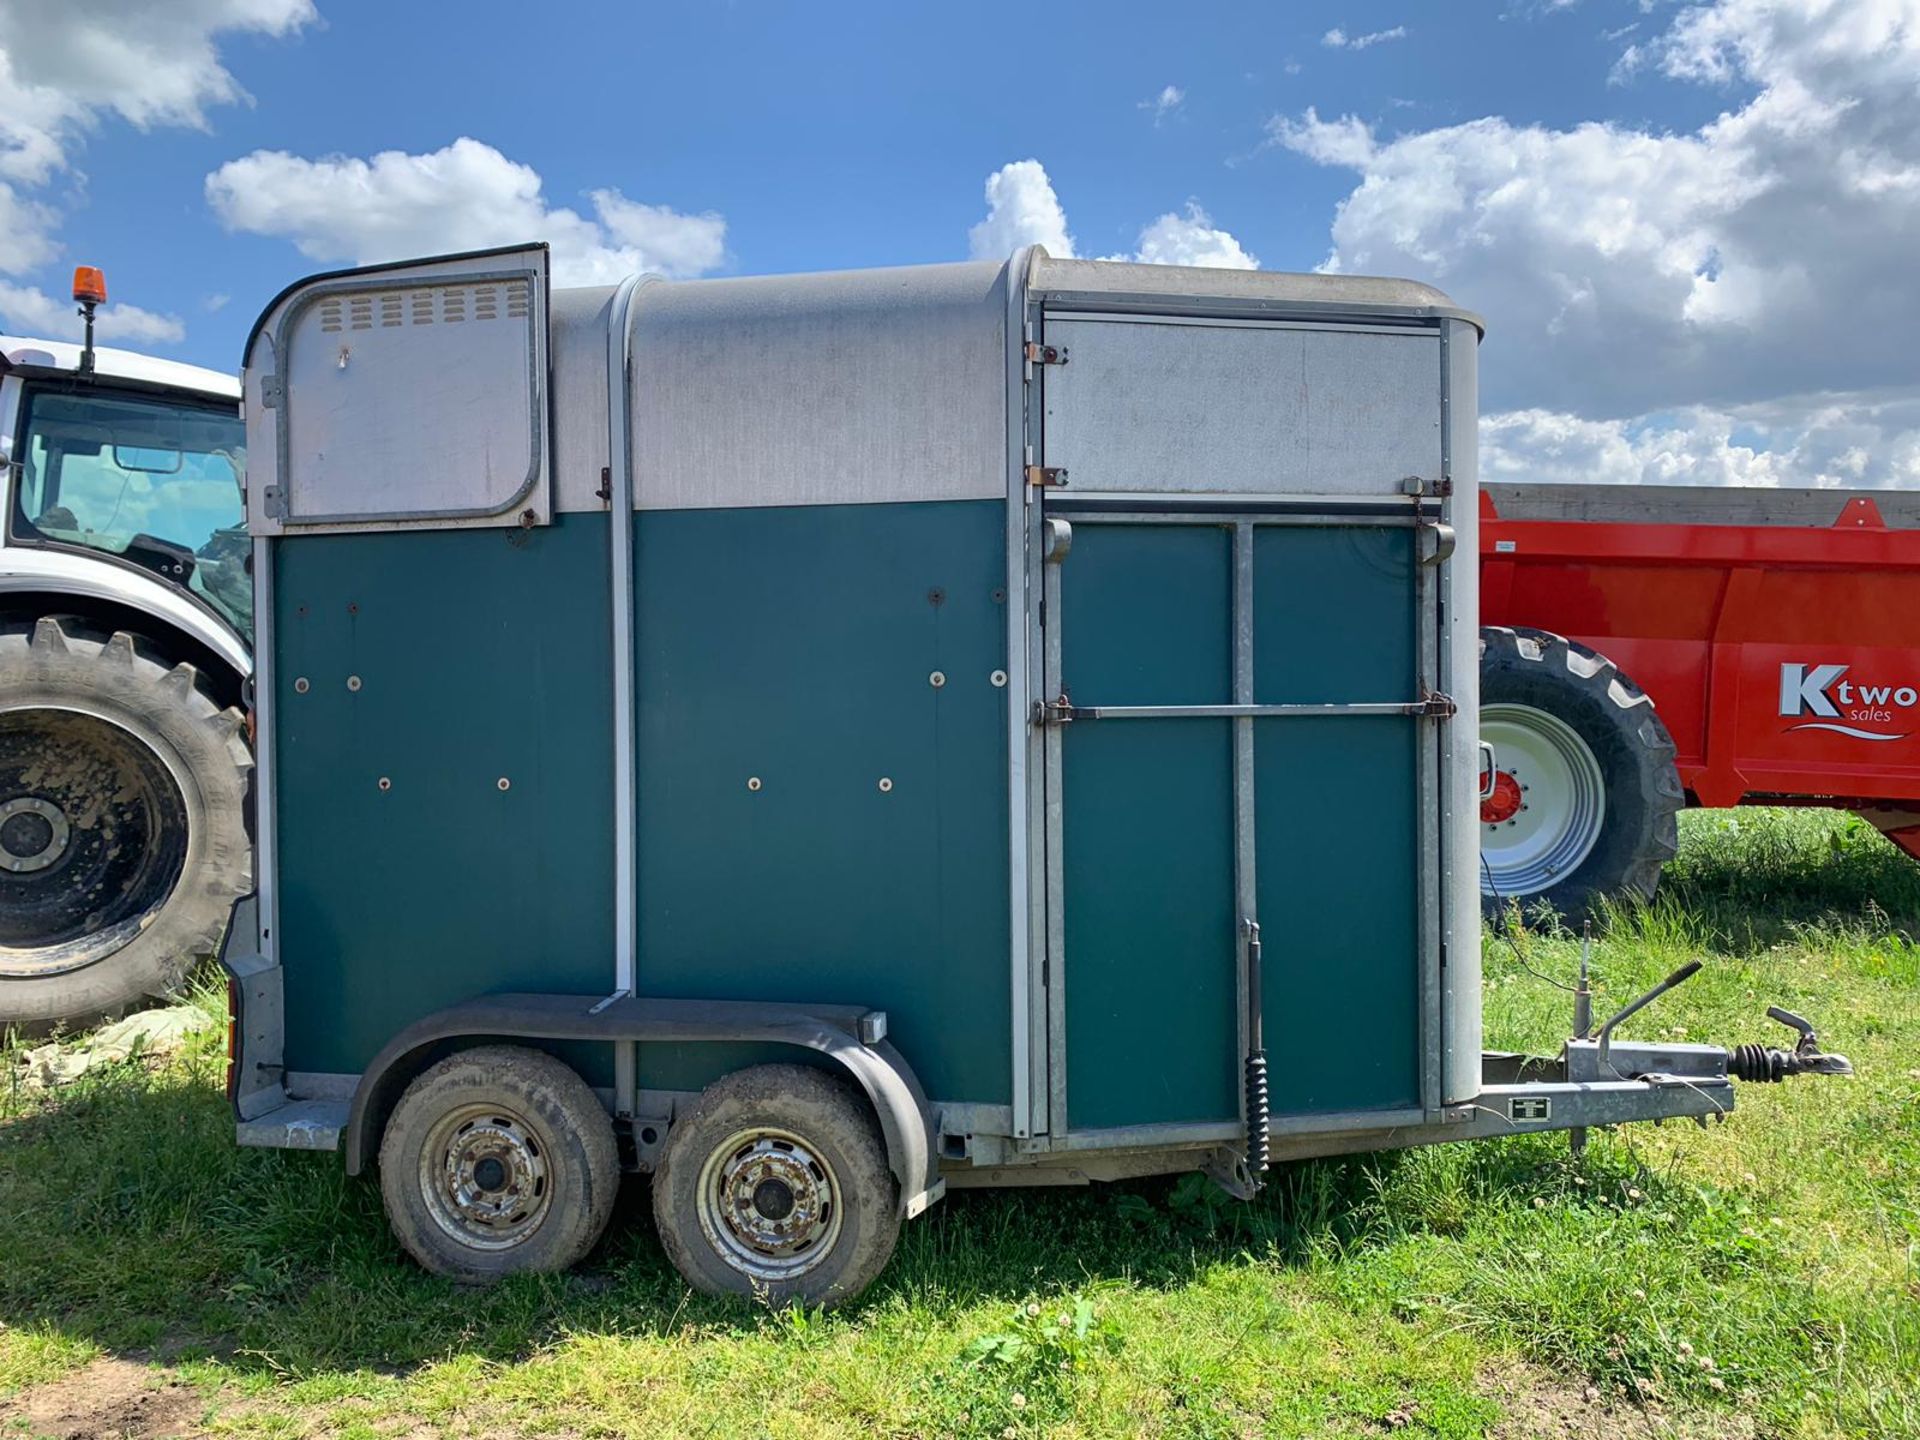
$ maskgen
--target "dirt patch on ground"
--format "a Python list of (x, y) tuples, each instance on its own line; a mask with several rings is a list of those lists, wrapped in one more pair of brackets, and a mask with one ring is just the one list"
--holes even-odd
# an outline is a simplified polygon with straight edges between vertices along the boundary
[(1658, 1405), (1638, 1406), (1615, 1394), (1609, 1395), (1589, 1383), (1563, 1380), (1523, 1366), (1482, 1377), (1485, 1393), (1502, 1407), (1502, 1417), (1488, 1432), (1489, 1440), (1668, 1440), (1752, 1440), (1756, 1433), (1751, 1419), (1742, 1416), (1706, 1413), (1681, 1417), (1668, 1414)]
[(63, 1379), (32, 1387), (0, 1402), (0, 1433), (17, 1433), (60, 1440), (159, 1440), (203, 1433), (204, 1400), (190, 1387), (168, 1374), (125, 1359), (108, 1357), (97, 1360)]

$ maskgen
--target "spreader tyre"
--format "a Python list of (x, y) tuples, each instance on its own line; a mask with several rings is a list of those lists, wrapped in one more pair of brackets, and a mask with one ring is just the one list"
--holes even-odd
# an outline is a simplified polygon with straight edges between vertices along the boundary
[(621, 1172), (610, 1117), (577, 1072), (548, 1054), (520, 1046), (487, 1046), (459, 1052), (427, 1069), (407, 1087), (387, 1124), (380, 1149), (380, 1183), (390, 1226), (405, 1249), (425, 1268), (468, 1282), (487, 1282), (513, 1273), (561, 1271), (583, 1258), (603, 1233), (617, 1196)]
[(791, 1302), (831, 1306), (858, 1294), (879, 1275), (894, 1250), (900, 1227), (898, 1194), (876, 1123), (865, 1101), (848, 1086), (818, 1070), (796, 1065), (767, 1065), (736, 1072), (709, 1086), (671, 1128), (653, 1182), (654, 1215), (665, 1252), (689, 1283), (706, 1294), (751, 1296), (775, 1307)]
[(251, 859), (242, 811), (250, 758), (238, 710), (221, 708), (194, 665), (175, 661), (128, 631), (108, 632), (68, 616), (0, 620), (0, 1028), (43, 1029), (57, 1022), (85, 1023), (176, 988), (197, 959), (212, 952), (234, 899), (249, 888)]
[(1481, 634), (1481, 737), (1495, 747), (1494, 793), (1481, 805), (1481, 893), (1489, 916), (1518, 901), (1525, 912), (1543, 904), (1565, 916), (1581, 914), (1600, 896), (1653, 897), (1661, 869), (1677, 850), (1676, 814), (1685, 803), (1672, 740), (1648, 696), (1609, 660), (1577, 642), (1540, 630), (1484, 627)]

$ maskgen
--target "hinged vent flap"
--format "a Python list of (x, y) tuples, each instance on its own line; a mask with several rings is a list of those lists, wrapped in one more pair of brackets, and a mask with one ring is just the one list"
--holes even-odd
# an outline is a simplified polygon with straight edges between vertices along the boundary
[(258, 486), (262, 512), (251, 518), (264, 529), (544, 523), (550, 516), (548, 485), (546, 249), (542, 246), (362, 271), (316, 280), (281, 299), (249, 355), (248, 378), (268, 415), (249, 437), (255, 456), (272, 455), (271, 484)]

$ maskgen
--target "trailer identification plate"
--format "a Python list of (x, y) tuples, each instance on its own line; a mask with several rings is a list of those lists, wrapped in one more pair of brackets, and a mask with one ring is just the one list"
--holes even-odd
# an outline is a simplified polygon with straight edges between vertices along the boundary
[(1552, 1103), (1549, 1097), (1514, 1097), (1509, 1100), (1509, 1120), (1516, 1122), (1543, 1122), (1551, 1119)]

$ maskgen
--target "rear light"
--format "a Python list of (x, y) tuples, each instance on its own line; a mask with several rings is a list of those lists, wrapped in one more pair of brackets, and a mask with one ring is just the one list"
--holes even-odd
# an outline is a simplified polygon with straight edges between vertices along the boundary
[(240, 1019), (242, 1004), (240, 979), (229, 977), (227, 984), (227, 1031), (225, 1093), (230, 1104), (236, 1102), (239, 1085), (240, 1061)]

